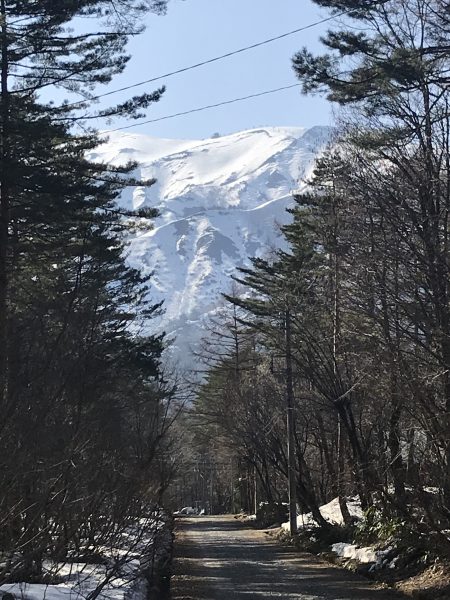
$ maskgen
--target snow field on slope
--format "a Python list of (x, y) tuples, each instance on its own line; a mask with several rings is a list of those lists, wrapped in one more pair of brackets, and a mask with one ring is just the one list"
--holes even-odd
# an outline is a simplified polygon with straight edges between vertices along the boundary
[(130, 264), (145, 274), (153, 273), (151, 298), (155, 301), (164, 301), (165, 313), (156, 326), (178, 338), (171, 350), (175, 358), (188, 355), (187, 347), (194, 344), (201, 333), (202, 317), (217, 307), (222, 292), (229, 291), (231, 284), (230, 276), (236, 272), (237, 267), (249, 264), (249, 256), (266, 256), (284, 243), (278, 226), (291, 220), (285, 209), (293, 203), (292, 192), (302, 187), (329, 135), (329, 128), (319, 127), (310, 129), (278, 127), (251, 130), (206, 140), (161, 140), (137, 134), (111, 133), (109, 142), (97, 149), (93, 156), (96, 160), (118, 164), (135, 159), (139, 164), (135, 173), (136, 177), (157, 179), (157, 183), (149, 188), (128, 188), (122, 194), (121, 203), (125, 208), (156, 207), (160, 212), (152, 230), (130, 236), (127, 258)]

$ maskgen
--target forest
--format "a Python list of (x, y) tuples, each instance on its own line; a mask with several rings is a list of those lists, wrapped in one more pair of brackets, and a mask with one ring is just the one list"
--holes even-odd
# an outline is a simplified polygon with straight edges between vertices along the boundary
[[(163, 336), (143, 335), (141, 327), (161, 310), (148, 299), (149, 279), (130, 267), (125, 260), (126, 232), (136, 224), (150, 228), (153, 209), (124, 213), (115, 202), (124, 187), (154, 183), (133, 180), (133, 163), (117, 167), (96, 163), (87, 156), (100, 143), (90, 119), (120, 115), (136, 118), (163, 94), (162, 88), (101, 111), (95, 107), (94, 88), (122, 72), (128, 61), (126, 42), (141, 31), (140, 21), (146, 11), (164, 12), (165, 2), (83, 0), (58, 2), (1, 0), (0, 7), (0, 443), (0, 584), (19, 582), (61, 583), (61, 564), (68, 565), (69, 578), (78, 562), (104, 569), (84, 590), (84, 597), (92, 600), (120, 573), (135, 558), (136, 550), (149, 555), (158, 521), (160, 500), (170, 475), (170, 461), (165, 460), (170, 444), (167, 432), (173, 417), (171, 407), (176, 392), (165, 376), (161, 358)], [(56, 100), (74, 93), (81, 101)], [(133, 546), (124, 543), (133, 531)]]
[[(313, 0), (335, 17), (323, 39), (324, 55), (300, 48), (291, 63), (304, 94), (325, 95), (336, 107), (336, 121), (330, 143), (307, 180), (307, 191), (294, 193), (289, 223), (282, 226), (283, 249), (270, 249), (236, 271), (193, 359), (197, 369), (182, 379), (166, 365), (167, 340), (150, 326), (165, 307), (151, 301), (151, 278), (131, 266), (126, 257), (127, 236), (136, 227), (150, 232), (156, 209), (123, 210), (117, 202), (124, 188), (152, 186), (156, 181), (135, 178), (136, 162), (115, 166), (88, 157), (102, 142), (91, 122), (118, 117), (137, 119), (164, 96), (164, 86), (107, 108), (98, 108), (97, 88), (123, 72), (129, 60), (127, 41), (140, 33), (144, 14), (164, 14), (166, 0), (0, 0), (0, 585), (65, 583), (82, 563), (88, 570), (82, 597), (94, 600), (116, 580), (135, 586), (140, 557), (139, 573), (153, 566), (159, 533), (167, 526), (167, 512), (189, 504), (210, 513), (254, 513), (264, 526), (286, 520), (288, 501), (298, 514), (310, 514), (326, 543), (357, 539), (366, 544), (388, 539), (428, 560), (450, 556), (450, 135), (449, 88), (450, 14), (447, 0)], [(319, 507), (337, 499), (344, 523), (337, 528), (325, 518)], [(357, 501), (365, 518), (358, 525), (349, 508)]]
[[(325, 94), (338, 108), (333, 140), (316, 165), (306, 192), (295, 195), (290, 224), (281, 227), (287, 248), (272, 252), (269, 258), (256, 257), (234, 277), (232, 291), (224, 291), (225, 305), (210, 322), (199, 355), (206, 368), (190, 418), (195, 432), (190, 468), (215, 478), (217, 490), (206, 495), (219, 509), (240, 507), (251, 513), (272, 506), (272, 522), (280, 509), (285, 518), (289, 469), (287, 439), (292, 443), (294, 487), (300, 513), (309, 513), (330, 539), (335, 535), (318, 508), (337, 497), (346, 527), (355, 526), (347, 504), (356, 497), (366, 517), (361, 539), (368, 543), (394, 537), (407, 548), (449, 556), (450, 492), (450, 322), (449, 223), (450, 193), (449, 152), (450, 132), (448, 83), (449, 15), (447, 2), (414, 0), (372, 2), (365, 0), (315, 0), (341, 18), (322, 40), (328, 52), (317, 56), (304, 48), (293, 57), (292, 66), (306, 94)], [(292, 436), (287, 436), (286, 415), (292, 413)], [(233, 486), (233, 471), (240, 474)]]

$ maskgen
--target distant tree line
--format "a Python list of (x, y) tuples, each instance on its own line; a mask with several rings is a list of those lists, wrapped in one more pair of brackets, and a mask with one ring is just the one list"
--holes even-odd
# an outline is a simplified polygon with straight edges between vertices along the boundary
[(218, 353), (196, 402), (199, 420), (209, 414), (238, 454), (254, 465), (268, 500), (286, 492), (279, 484), (279, 475), (286, 476), (285, 387), (283, 360), (286, 351), (285, 324), (287, 310), (291, 319), (295, 393), (297, 493), (302, 510), (312, 511), (320, 525), (326, 526), (317, 506), (338, 495), (346, 519), (345, 498), (357, 493), (365, 510), (376, 505), (382, 519), (399, 523), (449, 552), (450, 490), (450, 262), (449, 236), (450, 184), (449, 56), (450, 28), (447, 3), (443, 0), (315, 0), (316, 4), (346, 15), (323, 37), (328, 53), (315, 57), (305, 48), (294, 56), (293, 67), (306, 93), (323, 93), (342, 107), (335, 137), (326, 153), (318, 160), (307, 192), (295, 196), (291, 223), (282, 228), (290, 249), (269, 260), (254, 258), (250, 268), (241, 269), (237, 279), (246, 293), (227, 296), (237, 312), (222, 331), (225, 340), (235, 336), (225, 355)]

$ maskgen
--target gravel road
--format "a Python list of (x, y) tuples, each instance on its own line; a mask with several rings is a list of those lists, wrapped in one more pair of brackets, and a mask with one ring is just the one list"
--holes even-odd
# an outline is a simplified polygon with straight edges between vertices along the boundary
[(394, 600), (402, 597), (391, 591), (378, 589), (366, 581), (347, 571), (330, 566), (310, 555), (298, 553), (278, 544), (262, 531), (258, 531), (244, 526), (231, 516), (210, 516), (177, 520), (173, 574), (171, 585), (171, 600), (254, 600), (270, 599), (297, 600)]

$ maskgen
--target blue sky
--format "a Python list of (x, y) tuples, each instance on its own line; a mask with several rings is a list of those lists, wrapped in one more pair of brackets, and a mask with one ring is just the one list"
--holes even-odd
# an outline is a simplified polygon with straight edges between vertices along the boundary
[[(309, 24), (329, 15), (307, 0), (170, 0), (166, 16), (148, 15), (146, 32), (131, 41), (129, 48), (132, 58), (125, 73), (115, 79), (109, 88), (113, 89), (162, 74), (260, 41)], [(320, 50), (319, 36), (326, 30), (327, 23), (248, 52), (166, 79), (167, 90), (161, 101), (148, 109), (147, 118), (151, 119), (230, 99), (296, 83), (290, 60), (293, 54), (304, 45), (313, 50)], [(268, 96), (156, 123), (138, 126), (130, 130), (158, 137), (198, 139), (208, 137), (217, 132), (222, 135), (244, 129), (263, 126), (309, 126), (331, 123), (330, 105), (323, 98), (302, 96), (298, 88)], [(136, 88), (133, 93), (154, 89), (156, 84)], [(126, 95), (119, 94), (109, 97), (109, 102), (123, 100)], [(115, 120), (108, 128), (118, 127), (128, 123)]]

